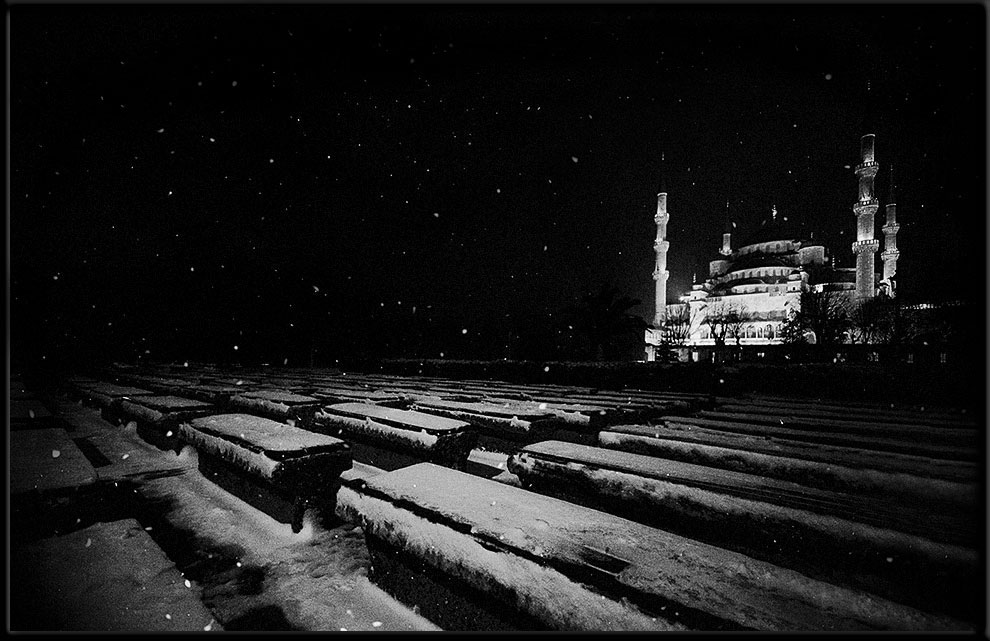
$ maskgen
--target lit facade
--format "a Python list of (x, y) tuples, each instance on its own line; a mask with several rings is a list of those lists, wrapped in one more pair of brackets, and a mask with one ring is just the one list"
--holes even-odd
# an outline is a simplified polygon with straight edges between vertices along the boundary
[[(656, 312), (653, 327), (646, 330), (646, 360), (655, 360), (658, 346), (704, 347), (717, 345), (715, 334), (720, 334), (726, 345), (770, 345), (783, 343), (782, 330), (790, 315), (799, 310), (801, 293), (826, 288), (835, 291), (850, 305), (873, 297), (877, 291), (893, 296), (898, 253), (895, 239), (898, 228), (892, 188), (886, 211), (884, 265), (882, 275), (875, 271), (875, 256), (879, 243), (873, 236), (874, 219), (879, 203), (874, 194), (873, 180), (879, 168), (874, 152), (874, 134), (869, 134), (861, 140), (862, 163), (855, 169), (859, 182), (859, 198), (852, 208), (856, 218), (857, 239), (852, 248), (856, 259), (855, 267), (836, 268), (824, 246), (790, 231), (774, 206), (769, 220), (739, 247), (732, 248), (734, 231), (727, 222), (717, 259), (710, 261), (708, 279), (693, 285), (691, 291), (679, 297), (679, 303), (667, 304), (665, 289), (657, 285)], [(662, 193), (663, 228), (660, 232), (660, 204), (658, 208), (657, 265), (654, 278), (660, 269), (659, 244), (662, 240), (664, 269), (669, 245), (666, 239), (667, 192)]]

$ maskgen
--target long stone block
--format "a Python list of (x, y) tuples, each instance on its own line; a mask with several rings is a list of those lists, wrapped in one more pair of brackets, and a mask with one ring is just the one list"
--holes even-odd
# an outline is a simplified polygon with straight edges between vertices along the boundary
[(11, 556), (12, 593), (9, 625), (11, 631), (48, 631), (67, 632), (80, 631), (134, 633), (198, 632), (222, 629), (201, 601), (199, 586), (189, 587), (182, 574), (136, 520), (127, 519), (93, 525), (64, 536), (48, 538), (17, 548)]
[(771, 436), (803, 441), (824, 445), (831, 445), (860, 448), (866, 450), (906, 454), (955, 461), (976, 461), (980, 453), (976, 448), (949, 444), (934, 443), (916, 440), (908, 441), (872, 435), (855, 434), (833, 431), (819, 431), (778, 425), (760, 424), (706, 417), (690, 417), (662, 416), (660, 422), (687, 424), (724, 431), (741, 433), (766, 437)]
[[(979, 487), (975, 482), (965, 483), (933, 478), (922, 473), (923, 467), (910, 460), (901, 460), (900, 471), (881, 471), (868, 466), (876, 463), (876, 457), (850, 448), (823, 448), (799, 442), (789, 444), (779, 441), (771, 443), (760, 437), (722, 438), (717, 434), (687, 434), (662, 426), (616, 426), (599, 432), (599, 445), (603, 447), (789, 481), (815, 488), (881, 498), (895, 505), (913, 505), (922, 508), (934, 504), (962, 512), (969, 521), (978, 504)], [(914, 459), (918, 457), (899, 457), (903, 459)]]
[(196, 418), (178, 425), (180, 438), (194, 446), (199, 454), (200, 468), (207, 477), (244, 500), (281, 521), (292, 523), (293, 531), (300, 532), (305, 509), (311, 506), (331, 511), (342, 472), (350, 468), (352, 462), (349, 446), (340, 439), (311, 432), (266, 418), (244, 414), (225, 414)]
[(552, 430), (562, 425), (562, 421), (549, 411), (515, 410), (493, 403), (460, 402), (437, 400), (421, 400), (412, 404), (410, 409), (426, 413), (457, 419), (470, 423), (481, 430), (512, 441), (523, 442), (531, 442), (545, 438)]
[(979, 562), (975, 548), (933, 541), (904, 531), (909, 519), (937, 518), (929, 513), (904, 514), (884, 507), (880, 502), (742, 473), (613, 450), (552, 441), (528, 446), (509, 459), (508, 468), (527, 487), (558, 496), (787, 567), (816, 578), (881, 595), (892, 600), (968, 618), (973, 616), (973, 594)]
[[(479, 623), (502, 622), (506, 628), (611, 631), (654, 630), (900, 630), (967, 629), (961, 622), (924, 613), (868, 594), (816, 580), (789, 569), (582, 506), (426, 463), (372, 477), (349, 481), (340, 489), (338, 515), (362, 522), (373, 561), (372, 579), (394, 593), (400, 593), (426, 616), (448, 629), (471, 629)], [(464, 609), (451, 597), (461, 597), (470, 613), (484, 612), (486, 616), (457, 616)], [(449, 602), (437, 602), (435, 585), (442, 586)]]
[(123, 421), (135, 421), (137, 432), (144, 440), (162, 449), (178, 451), (182, 447), (177, 431), (179, 423), (198, 417), (218, 413), (213, 405), (201, 401), (168, 395), (161, 396), (142, 396), (125, 399), (120, 402), (119, 413)]
[(228, 407), (233, 411), (250, 413), (280, 421), (290, 421), (296, 425), (304, 425), (309, 423), (321, 404), (317, 398), (280, 390), (269, 390), (257, 389), (229, 397)]
[(336, 433), (345, 440), (365, 443), (408, 454), (420, 460), (430, 461), (464, 470), (468, 456), (478, 440), (477, 432), (470, 424), (462, 421), (419, 412), (389, 408), (367, 403), (341, 403), (324, 407), (314, 415), (314, 427), (332, 434)]
[(977, 483), (981, 478), (981, 471), (974, 462), (933, 459), (915, 455), (862, 449), (857, 447), (799, 440), (775, 433), (739, 432), (721, 429), (721, 422), (698, 420), (676, 417), (657, 425), (626, 425), (609, 427), (609, 431), (648, 437), (663, 438), (690, 443), (698, 443), (828, 463), (854, 468), (949, 481), (953, 483)]

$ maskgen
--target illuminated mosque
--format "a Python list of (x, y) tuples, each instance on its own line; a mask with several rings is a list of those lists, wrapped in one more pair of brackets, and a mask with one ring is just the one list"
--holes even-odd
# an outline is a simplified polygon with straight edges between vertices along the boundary
[(827, 256), (825, 247), (790, 230), (773, 207), (770, 220), (740, 246), (733, 248), (733, 226), (727, 220), (718, 257), (709, 263), (709, 276), (704, 282), (693, 285), (691, 291), (679, 297), (680, 303), (667, 304), (667, 253), (670, 245), (667, 239), (667, 191), (662, 175), (655, 217), (657, 233), (654, 245), (656, 260), (654, 272), (656, 311), (652, 327), (646, 330), (646, 358), (651, 361), (656, 359), (658, 346), (671, 347), (670, 330), (672, 324), (681, 324), (679, 345), (686, 347), (715, 346), (712, 329), (719, 324), (708, 316), (734, 314), (734, 335), (730, 342), (742, 345), (771, 345), (783, 343), (782, 329), (791, 314), (800, 307), (801, 292), (830, 290), (850, 305), (881, 295), (893, 297), (896, 293), (897, 247), (896, 199), (892, 171), (883, 227), (884, 250), (881, 254), (882, 272), (876, 272), (876, 256), (880, 242), (875, 236), (875, 216), (880, 206), (874, 190), (874, 181), (880, 168), (875, 156), (875, 134), (867, 134), (861, 138), (861, 161), (854, 170), (859, 182), (858, 198), (852, 208), (856, 218), (857, 235), (851, 249), (856, 258), (855, 267), (836, 267), (834, 259)]

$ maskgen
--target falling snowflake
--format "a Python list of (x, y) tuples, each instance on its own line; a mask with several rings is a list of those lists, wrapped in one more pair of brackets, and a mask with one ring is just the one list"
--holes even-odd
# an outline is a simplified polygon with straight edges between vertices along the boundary
[(382, 626), (382, 622), (378, 621), (371, 622), (373, 627), (377, 628)]
[(203, 629), (204, 629), (204, 631), (210, 631), (212, 630), (212, 626), (214, 622), (211, 618), (210, 624), (209, 622)]
[(465, 328), (463, 329), (462, 330), (462, 334), (467, 334), (468, 332), (469, 331)]
[(121, 456), (122, 460), (127, 460), (125, 459), (129, 458), (129, 454), (125, 454)]
[(572, 156), (571, 158), (572, 162), (576, 163), (578, 162), (578, 158), (576, 156)]
[(187, 588), (191, 588), (191, 583), (187, 578), (184, 582), (185, 587)]
[(59, 450), (55, 449), (52, 452), (52, 457), (54, 458), (58, 458), (60, 455), (61, 454)]

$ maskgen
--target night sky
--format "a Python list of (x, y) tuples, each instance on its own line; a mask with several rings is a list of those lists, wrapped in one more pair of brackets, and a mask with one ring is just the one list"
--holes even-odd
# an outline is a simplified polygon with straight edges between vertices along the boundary
[(825, 243), (839, 266), (852, 267), (859, 136), (876, 132), (880, 204), (886, 203), (888, 167), (894, 163), (898, 189), (899, 289), (917, 301), (985, 297), (986, 14), (983, 5), (792, 5), (501, 5), (94, 6), (18, 5), (8, 8), (10, 42), (9, 139), (10, 347), (14, 366), (136, 358), (305, 364), (313, 344), (324, 361), (355, 355), (498, 358), (518, 356), (516, 337), (558, 320), (583, 294), (608, 284), (643, 302), (632, 310), (647, 320), (653, 318), (654, 214), (662, 160), (669, 194), (669, 302), (704, 278), (719, 246), (727, 209), (741, 241), (768, 217), (773, 204), (792, 227)]

